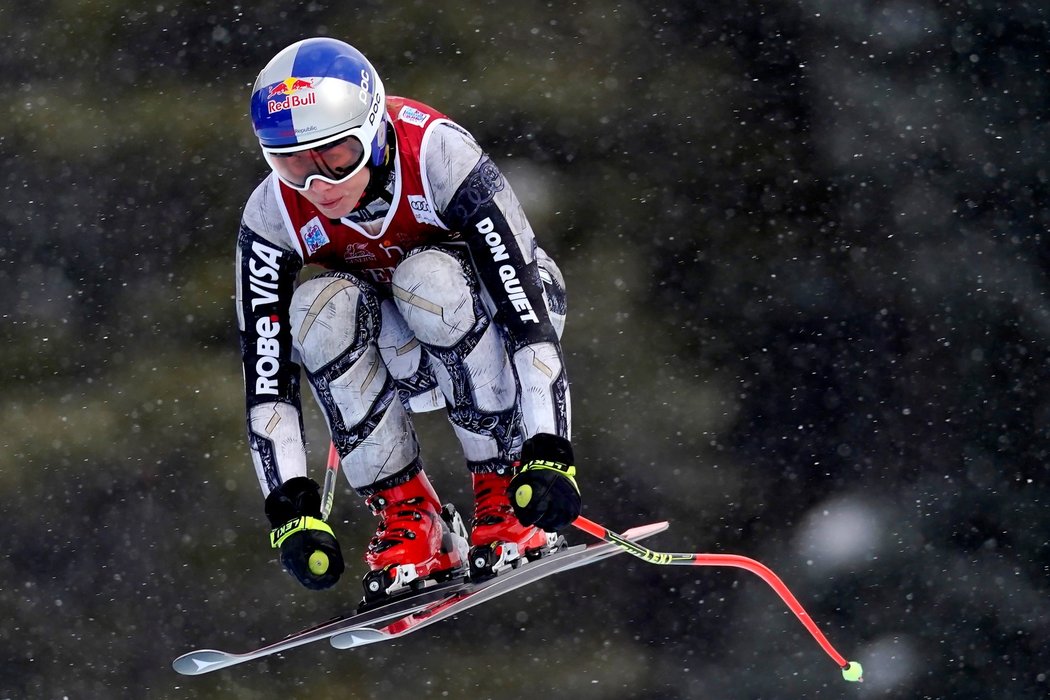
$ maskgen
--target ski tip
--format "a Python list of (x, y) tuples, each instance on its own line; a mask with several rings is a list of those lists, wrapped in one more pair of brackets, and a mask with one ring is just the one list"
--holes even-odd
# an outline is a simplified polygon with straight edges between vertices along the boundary
[(229, 665), (231, 657), (228, 653), (216, 650), (205, 649), (187, 653), (175, 659), (172, 664), (174, 670), (183, 675), (199, 675)]
[(367, 628), (361, 628), (344, 631), (334, 636), (330, 640), (331, 646), (337, 649), (350, 649), (385, 640), (391, 636), (380, 630)]

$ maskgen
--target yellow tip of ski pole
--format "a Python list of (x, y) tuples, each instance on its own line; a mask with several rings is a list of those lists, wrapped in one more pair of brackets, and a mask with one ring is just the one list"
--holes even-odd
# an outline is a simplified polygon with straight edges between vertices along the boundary
[(855, 682), (862, 682), (863, 669), (860, 663), (855, 661), (850, 661), (842, 670), (842, 676), (846, 681)]

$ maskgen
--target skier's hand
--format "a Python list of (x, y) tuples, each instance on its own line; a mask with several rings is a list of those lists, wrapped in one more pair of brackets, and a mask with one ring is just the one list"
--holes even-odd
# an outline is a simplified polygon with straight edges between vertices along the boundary
[(344, 570), (344, 564), (339, 545), (328, 525), (322, 521), (311, 517), (305, 516), (271, 532), (271, 539), (280, 550), (282, 565), (304, 586), (315, 591), (329, 588), (335, 584)]
[(541, 433), (530, 438), (523, 444), (519, 471), (508, 486), (508, 494), (516, 516), (525, 525), (535, 525), (544, 530), (552, 532), (563, 529), (579, 516), (581, 508), (580, 490), (576, 482), (573, 452), (568, 440), (555, 435)]
[(267, 497), (265, 507), (267, 516), (273, 528), (270, 533), (271, 546), (280, 549), (282, 565), (305, 587), (316, 590), (329, 588), (337, 582), (345, 567), (340, 548), (332, 530), (320, 517), (320, 489), (317, 483), (307, 477), (296, 477), (282, 484)]

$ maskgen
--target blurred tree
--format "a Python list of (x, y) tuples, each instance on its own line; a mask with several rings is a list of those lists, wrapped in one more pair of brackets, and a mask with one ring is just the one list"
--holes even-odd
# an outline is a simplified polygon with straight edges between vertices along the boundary
[[(286, 44), (313, 33), (344, 37), (371, 57), (391, 91), (430, 102), (466, 125), (510, 173), (539, 235), (567, 272), (571, 300), (567, 337), (583, 486), (589, 513), (615, 527), (666, 516), (675, 523), (662, 548), (739, 550), (774, 566), (841, 648), (853, 647), (870, 672), (863, 693), (924, 697), (1044, 697), (1047, 636), (1047, 339), (1047, 12), (1037, 2), (796, 0), (510, 4), (469, 0), (449, 9), (425, 3), (258, 3), (248, 6), (189, 0), (133, 8), (89, 0), (0, 6), (0, 64), (8, 97), (0, 140), (0, 295), (4, 300), (0, 475), (9, 546), (0, 563), (2, 697), (378, 697), (396, 693), (525, 697), (545, 692), (587, 698), (838, 697), (834, 673), (762, 585), (729, 572), (665, 571), (615, 560), (595, 570), (614, 586), (567, 574), (526, 605), (510, 598), (399, 646), (349, 655), (318, 648), (190, 683), (167, 670), (170, 658), (195, 644), (238, 647), (344, 611), (358, 596), (352, 585), (328, 596), (297, 590), (267, 550), (259, 495), (244, 445), (232, 299), (232, 241), (244, 199), (265, 172), (245, 115), (254, 72)], [(834, 565), (819, 544), (835, 532), (821, 519), (844, 511), (861, 523), (851, 565)], [(453, 493), (458, 464), (437, 421), (424, 428)], [(352, 532), (363, 518), (344, 497), (336, 526)], [(316, 414), (309, 433), (324, 445)]]

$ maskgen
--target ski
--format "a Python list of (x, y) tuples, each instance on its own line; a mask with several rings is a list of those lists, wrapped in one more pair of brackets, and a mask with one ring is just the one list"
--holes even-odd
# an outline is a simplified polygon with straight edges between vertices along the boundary
[[(474, 583), (461, 579), (434, 585), (416, 593), (406, 595), (358, 613), (339, 617), (297, 632), (276, 642), (246, 652), (236, 653), (213, 649), (199, 649), (179, 656), (173, 663), (174, 670), (183, 675), (200, 675), (250, 661), (260, 659), (327, 638), (337, 648), (351, 648), (370, 643), (390, 640), (418, 630), (484, 602), (556, 573), (587, 565), (624, 552), (623, 548), (607, 543), (596, 543), (588, 545), (578, 545), (554, 552), (534, 561), (526, 561), (489, 579)], [(637, 540), (668, 529), (665, 521), (631, 529), (622, 535), (628, 540)]]
[(303, 645), (331, 637), (343, 631), (371, 624), (382, 624), (402, 617), (450, 596), (468, 585), (464, 578), (433, 585), (418, 592), (398, 597), (386, 603), (371, 607), (363, 612), (335, 618), (292, 634), (278, 641), (247, 652), (236, 653), (212, 649), (195, 650), (180, 656), (173, 661), (173, 669), (182, 675), (199, 675), (282, 652)]
[[(603, 542), (586, 545), (577, 545), (548, 554), (534, 561), (526, 561), (491, 578), (475, 583), (460, 579), (433, 585), (419, 592), (402, 596), (359, 613), (338, 617), (295, 633), (276, 642), (246, 652), (236, 653), (213, 649), (199, 649), (180, 656), (173, 661), (173, 670), (184, 675), (200, 675), (250, 661), (260, 659), (320, 640), (329, 639), (335, 648), (345, 649), (393, 639), (413, 632), (489, 600), (556, 573), (591, 564), (623, 552), (622, 547)], [(659, 522), (630, 529), (621, 536), (628, 540), (639, 540), (667, 529), (668, 522)]]
[[(380, 642), (390, 641), (414, 632), (485, 602), (554, 574), (592, 564), (625, 551), (621, 546), (607, 542), (578, 545), (548, 555), (538, 560), (523, 563), (516, 568), (501, 573), (497, 576), (477, 583), (468, 583), (448, 596), (412, 610), (392, 619), (374, 620), (353, 628), (344, 627), (330, 637), (331, 646), (340, 649), (350, 649)], [(636, 541), (666, 530), (669, 523), (663, 521), (630, 529), (620, 536), (623, 540)]]

